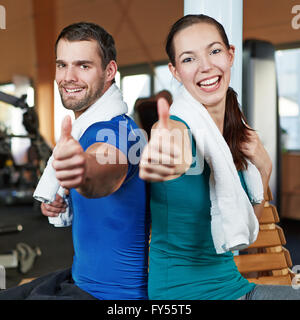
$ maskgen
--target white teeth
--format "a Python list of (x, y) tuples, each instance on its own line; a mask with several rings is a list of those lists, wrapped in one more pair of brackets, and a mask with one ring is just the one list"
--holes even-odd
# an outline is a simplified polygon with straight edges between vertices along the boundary
[(215, 83), (219, 80), (219, 79), (218, 75), (217, 77), (213, 78), (200, 82), (200, 85), (203, 86), (208, 86)]
[(66, 90), (68, 93), (72, 93), (81, 91), (82, 89), (81, 88), (77, 89), (67, 89), (66, 87)]

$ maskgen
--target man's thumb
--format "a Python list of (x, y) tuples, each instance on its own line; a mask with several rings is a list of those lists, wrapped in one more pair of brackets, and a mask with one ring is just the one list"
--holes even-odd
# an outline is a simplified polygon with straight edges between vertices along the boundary
[(157, 108), (159, 120), (159, 128), (161, 128), (168, 129), (169, 111), (169, 105), (166, 99), (163, 98), (159, 98), (157, 102)]
[(72, 127), (72, 121), (70, 116), (68, 114), (63, 120), (61, 126), (61, 132), (60, 141), (65, 140), (66, 140), (72, 137), (71, 135)]

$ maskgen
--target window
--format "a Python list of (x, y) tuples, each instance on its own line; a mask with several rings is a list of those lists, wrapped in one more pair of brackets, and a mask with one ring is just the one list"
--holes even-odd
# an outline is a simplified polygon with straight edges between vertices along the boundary
[(173, 76), (169, 70), (168, 65), (160, 65), (162, 66), (157, 66), (155, 69), (154, 88), (154, 92), (155, 94), (162, 90), (167, 90), (174, 96), (179, 88), (180, 84)]
[[(13, 135), (25, 136), (28, 134), (26, 130), (23, 125), (23, 113), (27, 110), (24, 110), (1, 101), (0, 102), (0, 122), (1, 126), (0, 130)], [(4, 84), (0, 85), (0, 91), (5, 93), (16, 97), (20, 97), (24, 94), (28, 95), (26, 101), (29, 107), (34, 107), (34, 90), (29, 81), (27, 77), (16, 76), (16, 84), (12, 83)], [(27, 161), (27, 150), (30, 145), (30, 138), (12, 137), (10, 141), (11, 141), (11, 152), (15, 162), (18, 166), (28, 162)]]
[(149, 74), (138, 74), (136, 75), (132, 75), (123, 77), (121, 81), (122, 85), (121, 86), (123, 94), (124, 101), (127, 103), (128, 107), (128, 114), (132, 116), (133, 112), (135, 102), (138, 98), (145, 97), (150, 97), (151, 95), (151, 87), (150, 83), (151, 79)]
[(284, 148), (288, 150), (300, 150), (300, 89), (299, 91), (300, 83), (300, 48), (298, 49), (277, 50), (275, 56), (277, 72), (279, 107), (280, 124), (283, 135), (284, 143)]

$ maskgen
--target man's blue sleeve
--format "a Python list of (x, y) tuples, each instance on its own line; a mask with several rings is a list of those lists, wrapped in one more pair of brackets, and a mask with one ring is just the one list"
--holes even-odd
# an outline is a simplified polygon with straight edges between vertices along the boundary
[(85, 151), (92, 145), (99, 142), (106, 143), (112, 145), (118, 149), (127, 157), (128, 167), (127, 175), (126, 180), (134, 174), (138, 169), (138, 164), (132, 164), (128, 159), (128, 152), (130, 148), (135, 142), (133, 141), (129, 141), (128, 136), (130, 129), (126, 124), (126, 121), (115, 121), (111, 121), (99, 122), (95, 123), (88, 128), (81, 137), (79, 141), (82, 147)]

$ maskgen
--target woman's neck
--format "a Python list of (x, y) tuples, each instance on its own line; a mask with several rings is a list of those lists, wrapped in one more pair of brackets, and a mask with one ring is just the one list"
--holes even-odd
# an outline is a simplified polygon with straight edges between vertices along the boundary
[(213, 106), (205, 106), (205, 107), (212, 118), (219, 129), (222, 135), (223, 135), (224, 122), (225, 114), (225, 101), (226, 100), (222, 101), (218, 104)]

